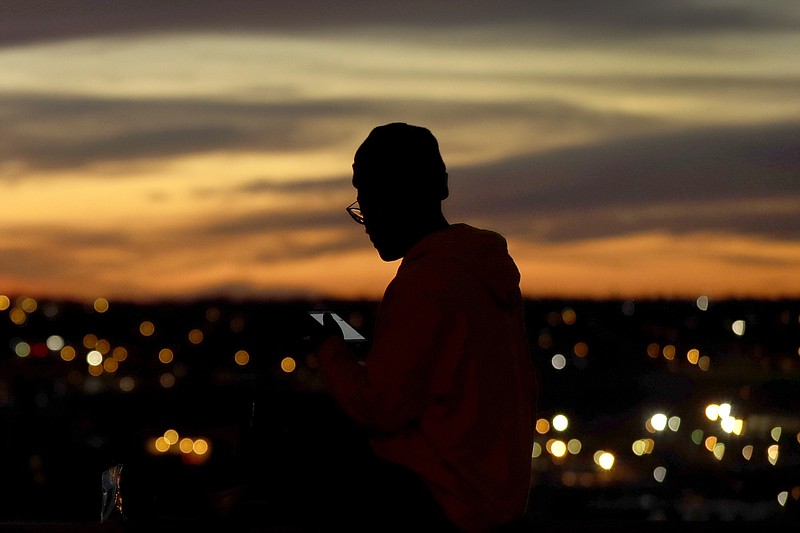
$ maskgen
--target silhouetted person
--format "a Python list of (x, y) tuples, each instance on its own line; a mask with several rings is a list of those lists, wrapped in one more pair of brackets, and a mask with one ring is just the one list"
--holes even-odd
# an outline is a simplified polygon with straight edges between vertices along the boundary
[(364, 365), (357, 363), (342, 338), (330, 335), (320, 347), (321, 369), (337, 402), (354, 420), (370, 430), (370, 448), (385, 466), (374, 490), (384, 491), (400, 501), (397, 510), (411, 517), (410, 523), (431, 524), (434, 530), (454, 525), (462, 530), (481, 531), (516, 520), (524, 514), (529, 489), (532, 442), (534, 382), (524, 328), (519, 274), (501, 235), (462, 224), (450, 225), (441, 212), (441, 202), (448, 196), (447, 173), (435, 137), (425, 128), (396, 123), (375, 128), (356, 152), (353, 167), (353, 184), (357, 191), (357, 202), (347, 210), (364, 228), (383, 261), (403, 260), (380, 305), (372, 345)]

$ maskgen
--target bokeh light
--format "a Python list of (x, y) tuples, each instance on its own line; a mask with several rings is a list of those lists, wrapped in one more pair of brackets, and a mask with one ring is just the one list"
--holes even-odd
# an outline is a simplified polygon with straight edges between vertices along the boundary
[(607, 452), (603, 452), (598, 458), (597, 462), (598, 462), (599, 466), (605, 470), (610, 470), (613, 466), (615, 462), (615, 456), (611, 453)]
[(192, 329), (188, 334), (188, 339), (191, 343), (196, 345), (202, 343), (204, 336), (203, 332), (199, 329)]
[(248, 364), (250, 359), (249, 353), (244, 350), (238, 350), (234, 355), (234, 360), (238, 366), (244, 366)]
[(296, 368), (296, 361), (291, 357), (286, 357), (282, 359), (280, 365), (281, 369), (286, 373), (292, 373)]
[(155, 325), (150, 321), (142, 321), (139, 327), (140, 334), (146, 337), (152, 336), (155, 331)]
[(166, 364), (171, 363), (174, 358), (174, 354), (172, 350), (168, 348), (164, 348), (159, 351), (158, 358), (161, 363)]
[(553, 418), (552, 423), (552, 427), (557, 431), (562, 432), (566, 430), (569, 424), (568, 418), (562, 414), (558, 414)]
[(663, 482), (666, 476), (667, 470), (664, 466), (659, 466), (654, 469), (653, 474), (654, 479), (659, 483)]
[(536, 431), (540, 434), (546, 434), (550, 429), (550, 424), (548, 420), (543, 418), (537, 420), (535, 427)]
[(93, 304), (94, 310), (99, 313), (104, 313), (108, 311), (109, 307), (109, 303), (107, 299), (101, 297), (96, 299)]
[(562, 354), (558, 353), (552, 357), (551, 361), (551, 365), (557, 370), (562, 370), (566, 365), (566, 358)]
[(48, 349), (55, 352), (60, 351), (64, 347), (65, 343), (64, 339), (58, 335), (52, 335), (47, 338), (46, 343)]
[(656, 413), (650, 419), (652, 427), (657, 431), (662, 431), (666, 428), (668, 420), (667, 416), (662, 413)]
[(93, 350), (87, 353), (86, 359), (88, 364), (92, 366), (97, 366), (102, 364), (103, 360), (102, 354), (95, 350)]

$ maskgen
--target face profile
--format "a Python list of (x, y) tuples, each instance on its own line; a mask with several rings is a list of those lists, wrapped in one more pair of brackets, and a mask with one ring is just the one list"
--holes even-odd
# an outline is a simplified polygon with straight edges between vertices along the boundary
[(448, 196), (446, 170), (435, 138), (428, 129), (401, 123), (393, 123), (375, 128), (356, 152), (353, 167), (353, 184), (357, 191), (357, 209), (352, 204), (347, 210), (357, 223), (363, 224), (370, 240), (384, 261), (392, 261), (402, 258), (415, 243), (428, 234), (449, 225), (441, 213), (441, 201)]

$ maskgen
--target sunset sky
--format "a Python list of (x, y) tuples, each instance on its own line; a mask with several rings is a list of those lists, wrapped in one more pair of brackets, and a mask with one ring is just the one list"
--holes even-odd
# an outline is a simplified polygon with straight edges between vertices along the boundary
[(397, 121), (427, 126), (437, 136), (450, 175), (451, 195), (444, 205), (448, 218), (504, 233), (522, 274), (523, 293), (530, 297), (773, 297), (800, 294), (800, 1), (693, 0), (573, 2), (552, 0), (480, 1), (166, 1), (3, 0), (0, 15), (0, 293), (51, 297), (149, 299), (204, 296), (290, 297), (299, 296), (379, 297), (399, 264), (381, 262), (363, 232), (343, 211), (355, 198), (349, 174), (354, 151), (374, 125)]

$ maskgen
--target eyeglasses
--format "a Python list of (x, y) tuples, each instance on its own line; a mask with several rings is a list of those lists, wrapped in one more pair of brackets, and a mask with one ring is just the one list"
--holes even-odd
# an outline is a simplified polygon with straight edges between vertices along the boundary
[(350, 205), (345, 209), (355, 222), (362, 225), (365, 224), (364, 216), (360, 207), (357, 200)]

